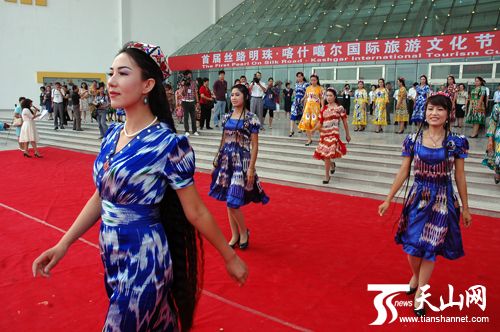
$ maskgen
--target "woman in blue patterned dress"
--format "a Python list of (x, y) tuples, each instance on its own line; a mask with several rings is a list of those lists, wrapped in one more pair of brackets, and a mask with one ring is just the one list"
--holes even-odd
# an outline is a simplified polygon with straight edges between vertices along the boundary
[(416, 91), (417, 95), (414, 106), (413, 114), (410, 120), (410, 124), (414, 123), (419, 124), (423, 122), (425, 117), (425, 107), (426, 101), (431, 91), (426, 75), (420, 75), (420, 84), (416, 87)]
[(409, 134), (404, 141), (402, 150), (403, 162), (385, 202), (379, 206), (379, 215), (382, 216), (387, 210), (393, 198), (406, 181), (408, 186), (411, 164), (413, 163), (415, 181), (403, 203), (403, 208), (395, 240), (399, 244), (403, 244), (403, 250), (407, 253), (410, 266), (413, 274), (409, 284), (408, 296), (415, 293), (414, 304), (421, 303), (414, 310), (417, 316), (425, 315), (425, 308), (420, 300), (421, 288), (429, 283), (437, 255), (453, 260), (459, 258), (464, 254), (459, 224), (460, 210), (459, 202), (455, 195), (452, 183), (453, 168), (455, 167), (455, 179), (462, 204), (463, 221), (466, 228), (471, 225), (471, 217), (468, 207), (467, 189), (464, 168), (464, 159), (468, 154), (468, 142), (466, 138), (450, 132), (452, 104), (448, 95), (437, 94), (428, 98), (426, 104), (425, 122), (419, 128), (416, 134)]
[(247, 274), (246, 266), (227, 244), (215, 221), (201, 200), (193, 183), (194, 165), (194, 154), (186, 137), (177, 136), (162, 82), (169, 75), (166, 59), (159, 47), (130, 41), (117, 55), (110, 70), (108, 85), (112, 106), (116, 108), (124, 108), (127, 114), (127, 121), (123, 124), (113, 124), (106, 133), (99, 153), (94, 164), (94, 179), (97, 189), (71, 227), (56, 245), (42, 254), (33, 262), (33, 273), (48, 276), (50, 271), (66, 253), (71, 244), (102, 218), (99, 240), (101, 255), (105, 270), (106, 289), (109, 299), (109, 305), (103, 331), (187, 331), (192, 327), (194, 311), (201, 287), (199, 281), (202, 277), (199, 253), (201, 246), (200, 232), (216, 247), (225, 260), (228, 273), (242, 285), (245, 281)]
[(304, 72), (297, 72), (296, 76), (297, 80), (295, 86), (295, 96), (294, 101), (291, 108), (290, 125), (290, 130), (289, 137), (292, 137), (295, 133), (295, 123), (301, 120), (303, 113), (303, 99), (305, 95), (306, 90), (309, 85), (307, 81), (304, 76)]
[(247, 249), (249, 244), (249, 231), (245, 224), (240, 207), (251, 202), (266, 204), (269, 200), (263, 190), (255, 170), (258, 151), (258, 136), (260, 124), (257, 116), (249, 111), (249, 90), (242, 84), (233, 86), (231, 93), (231, 103), (234, 107), (232, 111), (225, 115), (223, 122), (223, 132), (218, 153), (214, 159), (214, 168), (212, 172), (212, 180), (209, 195), (220, 201), (226, 201), (232, 236), (229, 242), (230, 247), (235, 247), (237, 243), (240, 249)]

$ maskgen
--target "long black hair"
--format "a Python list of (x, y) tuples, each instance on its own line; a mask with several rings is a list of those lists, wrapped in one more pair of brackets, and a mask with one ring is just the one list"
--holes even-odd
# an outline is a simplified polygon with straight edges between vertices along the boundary
[(421, 80), (422, 77), (425, 78), (425, 85), (429, 85), (427, 76), (426, 75), (422, 75), (419, 77)]
[(335, 99), (334, 103), (338, 106), (339, 105), (340, 105), (337, 98), (337, 94), (336, 90), (332, 87), (330, 87), (326, 89), (325, 96), (325, 103), (323, 104), (328, 105), (329, 105), (329, 104), (326, 98), (326, 94), (329, 92), (330, 92), (334, 95)]
[(454, 76), (450, 74), (450, 75), (447, 76), (447, 80), (446, 84), (447, 88), (449, 86), (448, 79), (448, 78), (452, 78), (453, 82), (452, 84), (456, 84), (455, 78)]
[(429, 126), (426, 120), (426, 111), (429, 104), (436, 106), (440, 106), (447, 110), (447, 119), (444, 126), (445, 131), (445, 135), (442, 144), (444, 152), (446, 172), (447, 175), (449, 171), (447, 143), (450, 133), (452, 104), (451, 100), (448, 96), (441, 94), (436, 94), (429, 97), (426, 102), (424, 108), (424, 120), (419, 126), (413, 142), (410, 148), (410, 164), (405, 182), (404, 196), (403, 205), (403, 209), (401, 213), (400, 220), (404, 212), (404, 208), (408, 204), (410, 192), (408, 191), (409, 185), (412, 165), (414, 160), (415, 146), (417, 144), (417, 140), (419, 140), (420, 135), (423, 135), (423, 130)]
[(296, 73), (296, 77), (300, 75), (303, 77), (303, 82), (307, 82), (307, 80), (303, 72), (300, 71)]
[(402, 83), (402, 86), (406, 88), (405, 81), (405, 79), (401, 77), (397, 79), (399, 80), (398, 81)]
[[(173, 271), (173, 283), (171, 291), (167, 296), (171, 308), (176, 315), (180, 324), (181, 331), (188, 331), (192, 327), (195, 308), (202, 288), (203, 272), (203, 255), (202, 240), (199, 233), (188, 220), (175, 190), (168, 186), (164, 196), (160, 204), (161, 220), (167, 236)], [(160, 121), (166, 123), (172, 131), (176, 132), (166, 93), (163, 87), (163, 76), (161, 70), (154, 60), (143, 51), (125, 46), (118, 54), (124, 53), (130, 56), (141, 69), (143, 80), (154, 78), (155, 85), (148, 95), (149, 105), (152, 112)]]
[(243, 94), (244, 102), (244, 110), (246, 109), (247, 111), (250, 110), (250, 94), (248, 89), (245, 85), (241, 84), (237, 84), (232, 87), (231, 86), (231, 91), (234, 89), (236, 89), (242, 93)]
[(312, 74), (311, 76), (310, 74), (310, 79), (314, 77), (317, 79), (317, 85), (320, 86), (321, 86), (319, 78), (320, 77), (316, 74)]

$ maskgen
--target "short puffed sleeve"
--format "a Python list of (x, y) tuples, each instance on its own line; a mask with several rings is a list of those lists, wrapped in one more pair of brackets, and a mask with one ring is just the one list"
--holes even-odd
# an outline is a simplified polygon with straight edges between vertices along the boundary
[(464, 135), (458, 135), (454, 134), (449, 137), (447, 144), (447, 148), (450, 153), (452, 153), (455, 158), (459, 159), (463, 159), (468, 157), (469, 143), (467, 139)]
[(195, 157), (194, 152), (186, 136), (178, 136), (176, 135), (169, 143), (166, 149), (167, 153), (166, 155), (165, 166), (163, 170), (163, 174), (167, 179), (170, 186), (175, 190), (186, 188), (194, 183), (195, 161)]
[(260, 122), (256, 114), (252, 114), (249, 120), (250, 122), (250, 130), (251, 134), (258, 134), (261, 126)]
[(411, 157), (415, 150), (414, 145), (415, 147), (415, 142), (416, 134), (408, 134), (403, 142), (402, 147), (402, 156), (407, 157)]
[(325, 105), (318, 114), (318, 120), (322, 125), (324, 121), (324, 112), (327, 108), (329, 106)]
[(339, 106), (339, 112), (340, 116), (342, 119), (347, 118), (347, 115), (346, 111), (343, 106)]

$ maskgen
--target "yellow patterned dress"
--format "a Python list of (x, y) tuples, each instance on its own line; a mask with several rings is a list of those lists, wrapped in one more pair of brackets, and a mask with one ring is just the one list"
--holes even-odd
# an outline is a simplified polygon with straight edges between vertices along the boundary
[(298, 126), (299, 129), (305, 131), (309, 131), (313, 129), (317, 123), (319, 115), (321, 108), (321, 99), (324, 93), (322, 86), (313, 86), (311, 85), (307, 87), (305, 95), (305, 106), (302, 118)]
[(369, 101), (367, 93), (365, 89), (356, 89), (354, 96), (354, 104), (355, 102), (354, 109), (353, 120), (352, 124), (355, 125), (366, 126), (367, 124), (366, 109)]
[(409, 120), (409, 115), (406, 102), (407, 98), (407, 91), (405, 87), (400, 87), (399, 91), (398, 92), (398, 102), (399, 106), (397, 107), (394, 121), (399, 122), (408, 122)]
[(375, 104), (374, 112), (374, 118), (373, 125), (387, 126), (387, 120), (386, 107), (388, 102), (389, 102), (387, 89), (383, 88), (376, 88), (375, 92), (374, 106)]

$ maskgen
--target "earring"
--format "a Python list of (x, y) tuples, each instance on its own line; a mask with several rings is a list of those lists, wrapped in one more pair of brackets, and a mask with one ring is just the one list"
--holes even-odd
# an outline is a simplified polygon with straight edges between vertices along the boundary
[(146, 106), (148, 103), (148, 98), (146, 97), (144, 97), (143, 102)]

